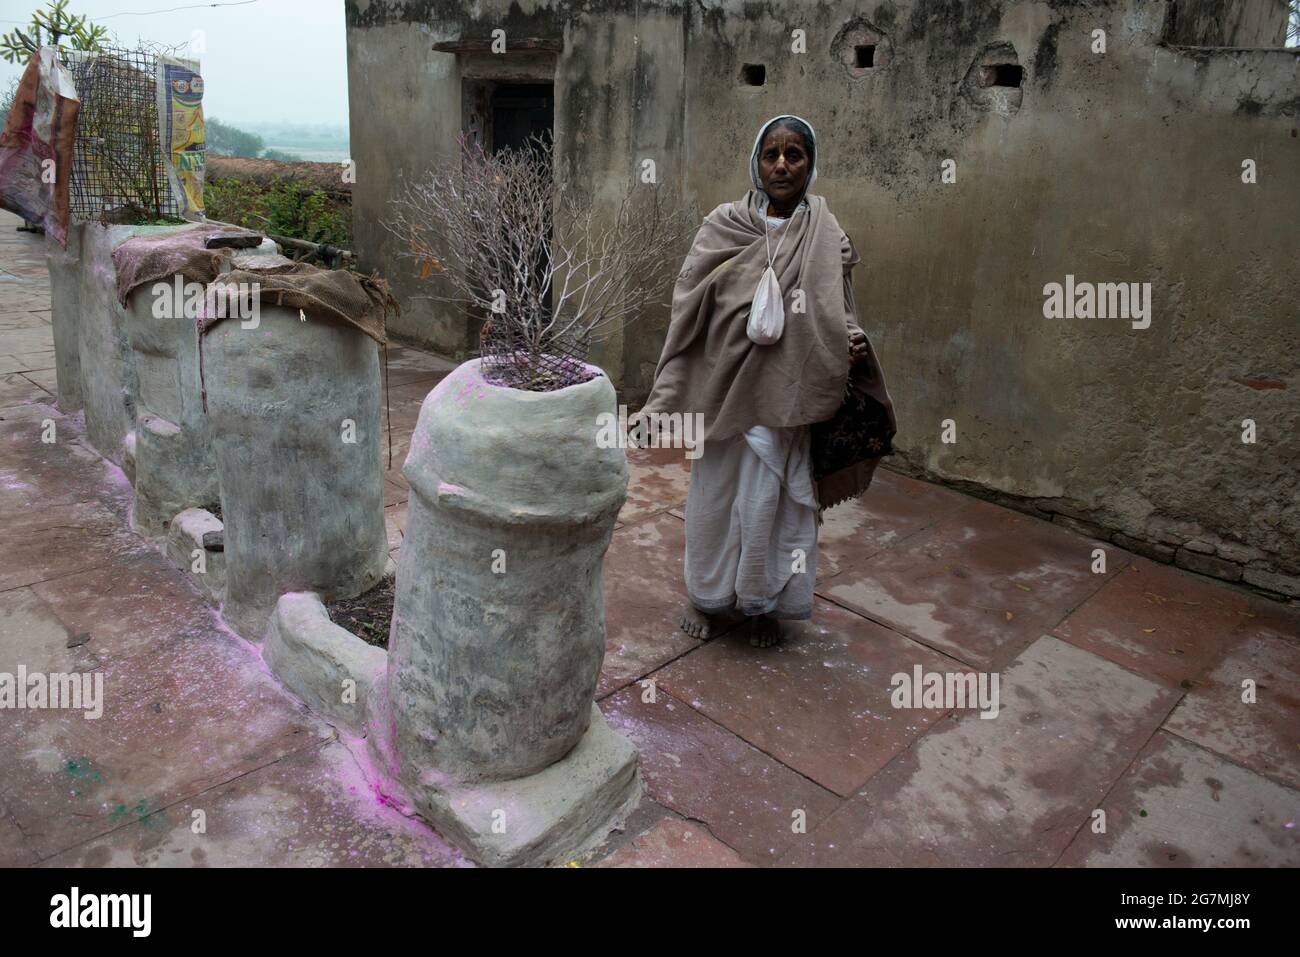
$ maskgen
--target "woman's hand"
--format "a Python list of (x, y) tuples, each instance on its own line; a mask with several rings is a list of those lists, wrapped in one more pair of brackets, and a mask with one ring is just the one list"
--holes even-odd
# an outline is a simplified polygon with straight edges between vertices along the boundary
[(864, 361), (869, 357), (868, 344), (868, 339), (864, 331), (860, 329), (855, 329), (850, 332), (849, 339), (849, 348), (851, 363), (855, 365)]
[(627, 422), (628, 428), (626, 437), (629, 449), (642, 449), (655, 447), (651, 444), (655, 439), (653, 423), (644, 411), (638, 411), (628, 416)]

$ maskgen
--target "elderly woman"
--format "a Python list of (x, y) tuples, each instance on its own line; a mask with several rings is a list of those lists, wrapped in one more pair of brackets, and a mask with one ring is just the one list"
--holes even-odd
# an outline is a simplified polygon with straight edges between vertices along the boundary
[(705, 641), (717, 632), (718, 617), (740, 614), (750, 619), (750, 643), (763, 648), (779, 641), (781, 619), (809, 619), (812, 614), (818, 531), (822, 510), (866, 490), (881, 455), (889, 454), (895, 421), (881, 370), (865, 333), (857, 326), (849, 273), (859, 256), (822, 197), (807, 193), (816, 178), (817, 143), (811, 125), (797, 117), (783, 114), (760, 128), (750, 159), (751, 188), (741, 200), (720, 205), (704, 218), (674, 288), (671, 322), (650, 397), (641, 412), (704, 414), (703, 454), (693, 462), (686, 511), (685, 577), (689, 601), (681, 620), (682, 630)]

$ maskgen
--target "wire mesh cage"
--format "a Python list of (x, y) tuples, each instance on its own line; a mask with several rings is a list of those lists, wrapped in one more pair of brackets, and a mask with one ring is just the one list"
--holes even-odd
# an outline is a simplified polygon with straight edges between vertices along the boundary
[(146, 49), (107, 48), (94, 51), (72, 51), (66, 58), (81, 102), (73, 151), (73, 168), (70, 184), (70, 212), (75, 219), (119, 222), (128, 220), (180, 218), (182, 208), (169, 185), (159, 131), (156, 54)]
[(503, 321), (493, 322), (490, 317), (484, 324), (480, 333), (481, 370), (485, 379), (495, 385), (531, 391), (551, 391), (590, 380), (600, 373), (587, 364), (591, 342), (591, 335), (548, 335), (544, 332), (535, 334), (521, 324)]

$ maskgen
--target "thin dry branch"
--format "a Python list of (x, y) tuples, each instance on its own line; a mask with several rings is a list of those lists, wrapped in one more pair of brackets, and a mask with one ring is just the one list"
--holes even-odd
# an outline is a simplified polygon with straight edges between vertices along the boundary
[[(668, 199), (660, 187), (631, 183), (614, 204), (603, 203), (592, 192), (557, 185), (552, 174), (553, 156), (550, 144), (536, 139), (523, 149), (488, 154), (477, 143), (462, 140), (457, 163), (401, 187), (385, 226), (400, 242), (403, 256), (415, 261), (422, 278), (436, 280), (430, 298), (480, 312), (486, 317), (484, 347), (516, 357), (518, 366), (531, 370), (545, 368), (548, 357), (562, 357), (564, 371), (580, 368), (590, 342), (639, 317), (646, 306), (662, 300), (675, 272), (672, 267), (694, 222), (687, 209)], [(567, 384), (563, 375), (522, 376), (537, 389)]]

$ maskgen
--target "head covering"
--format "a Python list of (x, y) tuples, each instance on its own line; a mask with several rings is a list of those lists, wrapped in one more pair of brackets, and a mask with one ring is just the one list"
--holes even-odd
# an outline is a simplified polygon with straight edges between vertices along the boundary
[(804, 199), (817, 177), (816, 160), (817, 156), (815, 131), (810, 123), (802, 118), (794, 115), (786, 114), (772, 118), (763, 125), (755, 139), (750, 160), (750, 171), (752, 186), (767, 200), (759, 174), (758, 161), (761, 144), (771, 128), (786, 120), (794, 120), (807, 127), (811, 140), (808, 144), (812, 165), (800, 199)]

